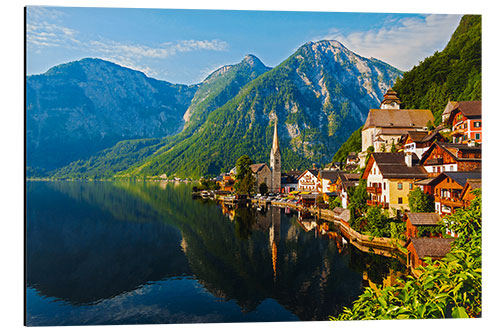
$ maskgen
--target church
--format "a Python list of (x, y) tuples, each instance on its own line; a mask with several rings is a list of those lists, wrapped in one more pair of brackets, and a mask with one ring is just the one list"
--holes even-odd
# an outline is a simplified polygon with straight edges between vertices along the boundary
[(269, 192), (278, 193), (281, 191), (281, 153), (279, 147), (279, 143), (277, 125), (277, 120), (274, 125), (274, 129), (273, 140), (272, 146), (270, 154), (270, 159), (269, 168), (266, 163), (252, 164), (250, 167), (254, 175), (256, 182), (257, 190), (261, 183), (266, 183)]

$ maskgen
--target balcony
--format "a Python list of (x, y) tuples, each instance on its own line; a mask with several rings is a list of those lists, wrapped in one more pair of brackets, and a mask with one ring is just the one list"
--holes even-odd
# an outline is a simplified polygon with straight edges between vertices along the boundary
[(460, 207), (464, 206), (464, 202), (458, 198), (454, 197), (438, 197), (437, 199), (436, 197), (436, 202), (440, 202), (443, 206), (444, 205), (451, 207)]
[(367, 200), (367, 205), (372, 206), (379, 206), (384, 209), (388, 209), (389, 208), (389, 204), (387, 203), (381, 202), (374, 200)]
[(463, 136), (465, 133), (464, 129), (460, 128), (459, 129), (455, 129), (455, 130), (451, 132), (451, 135), (457, 137)]
[(367, 193), (376, 194), (381, 194), (382, 192), (382, 188), (380, 187), (371, 186), (366, 188), (367, 192)]

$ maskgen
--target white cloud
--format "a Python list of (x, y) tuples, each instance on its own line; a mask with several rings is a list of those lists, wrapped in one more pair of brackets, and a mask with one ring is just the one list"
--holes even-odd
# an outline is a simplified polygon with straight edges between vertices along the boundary
[(339, 41), (348, 48), (357, 53), (366, 57), (374, 57), (384, 61), (402, 70), (409, 70), (420, 61), (431, 55), (436, 51), (442, 50), (448, 41), (459, 22), (461, 15), (445, 15), (434, 14), (416, 18), (390, 19), (384, 23), (382, 28), (365, 31), (361, 31), (345, 34), (336, 29), (331, 29), (326, 36), (318, 39), (334, 39)]
[(97, 57), (117, 63), (123, 66), (130, 67), (144, 72), (151, 77), (159, 74), (150, 67), (144, 65), (144, 60), (165, 59), (176, 54), (201, 50), (216, 51), (227, 51), (228, 43), (224, 41), (215, 39), (211, 40), (187, 40), (171, 41), (150, 45), (128, 42), (121, 42), (105, 38), (93, 37), (89, 38), (84, 36), (77, 31), (63, 25), (60, 19), (64, 16), (63, 12), (44, 7), (28, 7), (26, 29), (28, 51), (38, 54), (46, 48), (54, 47), (78, 50), (90, 57)]

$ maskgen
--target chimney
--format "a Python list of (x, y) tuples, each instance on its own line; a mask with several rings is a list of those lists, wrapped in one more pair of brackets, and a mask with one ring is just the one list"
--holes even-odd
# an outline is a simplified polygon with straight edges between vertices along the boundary
[(406, 152), (405, 155), (405, 162), (408, 167), (412, 167), (413, 166), (412, 163), (412, 153), (408, 152)]

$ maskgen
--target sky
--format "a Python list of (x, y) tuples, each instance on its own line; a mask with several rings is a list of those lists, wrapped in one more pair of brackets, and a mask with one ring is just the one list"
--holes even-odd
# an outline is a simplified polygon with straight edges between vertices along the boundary
[(405, 71), (410, 69), (428, 56), (443, 49), (458, 25), (461, 14), (417, 14), (326, 12), (210, 10), (68, 7), (44, 6), (28, 6), (26, 15), (27, 75), (43, 73), (53, 66), (88, 57), (102, 58), (143, 72), (148, 76), (174, 83), (192, 84), (200, 82), (219, 67), (240, 62), (246, 54), (252, 54), (260, 58), (265, 65), (273, 67), (279, 64), (306, 42), (327, 39), (337, 40), (353, 51), (364, 57), (375, 57)]

